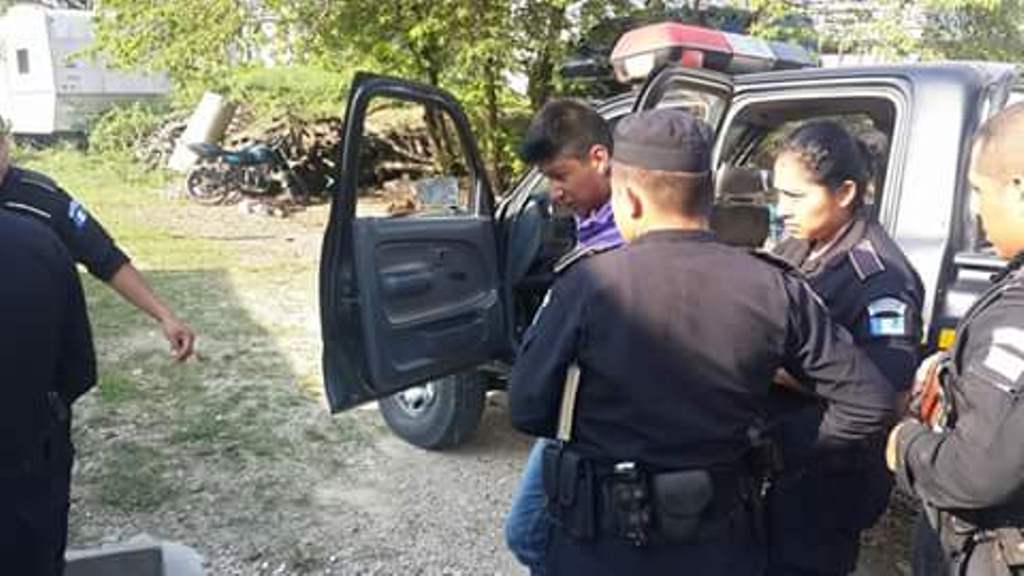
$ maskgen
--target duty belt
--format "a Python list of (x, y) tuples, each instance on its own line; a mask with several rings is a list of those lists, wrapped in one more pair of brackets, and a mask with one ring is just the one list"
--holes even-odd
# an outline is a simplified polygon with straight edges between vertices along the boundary
[(546, 448), (544, 458), (544, 484), (549, 514), (553, 522), (572, 538), (585, 541), (603, 537), (615, 537), (639, 546), (655, 543), (684, 543), (716, 538), (732, 524), (728, 521), (735, 513), (747, 513), (747, 505), (757, 497), (757, 484), (751, 475), (730, 470), (724, 471), (698, 469), (669, 471), (649, 468), (633, 462), (610, 463), (581, 455), (566, 446), (554, 443)]

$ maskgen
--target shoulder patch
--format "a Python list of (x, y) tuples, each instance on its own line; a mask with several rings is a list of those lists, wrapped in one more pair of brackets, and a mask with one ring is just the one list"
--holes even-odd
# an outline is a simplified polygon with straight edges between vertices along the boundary
[(73, 200), (69, 203), (68, 210), (68, 217), (77, 229), (82, 229), (88, 221), (89, 217), (87, 212), (83, 206), (77, 201)]
[(861, 282), (864, 282), (873, 276), (884, 271), (886, 269), (873, 244), (868, 239), (864, 239), (848, 251), (848, 257), (856, 275)]
[(1002, 327), (993, 331), (991, 343), (986, 353), (982, 365), (995, 378), (986, 379), (1000, 389), (1010, 394), (1016, 394), (1024, 384), (1024, 329), (1013, 327)]
[(619, 247), (615, 245), (601, 245), (599, 246), (578, 246), (560, 258), (554, 265), (554, 272), (556, 275), (561, 274), (569, 269), (577, 263), (591, 256)]
[(899, 337), (908, 335), (908, 327), (907, 316), (908, 304), (895, 297), (883, 297), (870, 302), (867, 307), (870, 335), (874, 337)]

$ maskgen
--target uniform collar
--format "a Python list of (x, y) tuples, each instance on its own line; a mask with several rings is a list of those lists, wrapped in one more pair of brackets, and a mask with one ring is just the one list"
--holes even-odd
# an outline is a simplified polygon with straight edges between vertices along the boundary
[(826, 249), (814, 259), (810, 258), (811, 251), (809, 242), (805, 240), (790, 239), (783, 242), (779, 245), (775, 253), (808, 275), (813, 275), (829, 267), (864, 239), (868, 232), (871, 223), (864, 213), (860, 211), (839, 233), (836, 238), (832, 239)]
[(708, 242), (716, 240), (714, 234), (709, 230), (662, 229), (649, 232), (633, 240), (631, 244), (638, 244), (676, 242), (686, 241), (695, 242)]

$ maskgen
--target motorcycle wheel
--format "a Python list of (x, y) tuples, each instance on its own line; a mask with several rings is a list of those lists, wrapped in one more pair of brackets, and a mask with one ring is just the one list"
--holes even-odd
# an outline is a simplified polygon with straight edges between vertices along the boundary
[(231, 190), (227, 176), (223, 171), (207, 166), (199, 166), (190, 171), (187, 178), (186, 187), (190, 198), (200, 204), (205, 205), (219, 205), (228, 197)]

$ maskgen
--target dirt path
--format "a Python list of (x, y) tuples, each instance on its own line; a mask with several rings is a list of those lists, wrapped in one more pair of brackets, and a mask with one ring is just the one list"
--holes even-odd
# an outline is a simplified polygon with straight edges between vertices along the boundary
[[(531, 441), (509, 428), (503, 394), (492, 394), (479, 434), (460, 449), (438, 454), (415, 449), (389, 435), (373, 407), (331, 417), (322, 403), (316, 279), (321, 234), (327, 217), (326, 207), (316, 207), (284, 221), (243, 214), (234, 208), (211, 209), (152, 198), (130, 209), (106, 208), (126, 221), (142, 219), (161, 235), (153, 247), (136, 251), (136, 261), (200, 333), (200, 360), (184, 367), (169, 366), (155, 328), (93, 282), (88, 288), (103, 376), (101, 386), (77, 405), (75, 431), (79, 452), (73, 495), (72, 546), (125, 540), (141, 532), (186, 543), (205, 555), (210, 575), (285, 574), (522, 574), (502, 543), (502, 521)], [(903, 522), (886, 522), (872, 538), (862, 574), (904, 574), (896, 560), (906, 558)], [(187, 242), (201, 256), (164, 269), (159, 250), (175, 250), (175, 242)], [(136, 244), (149, 246), (140, 231)]]

